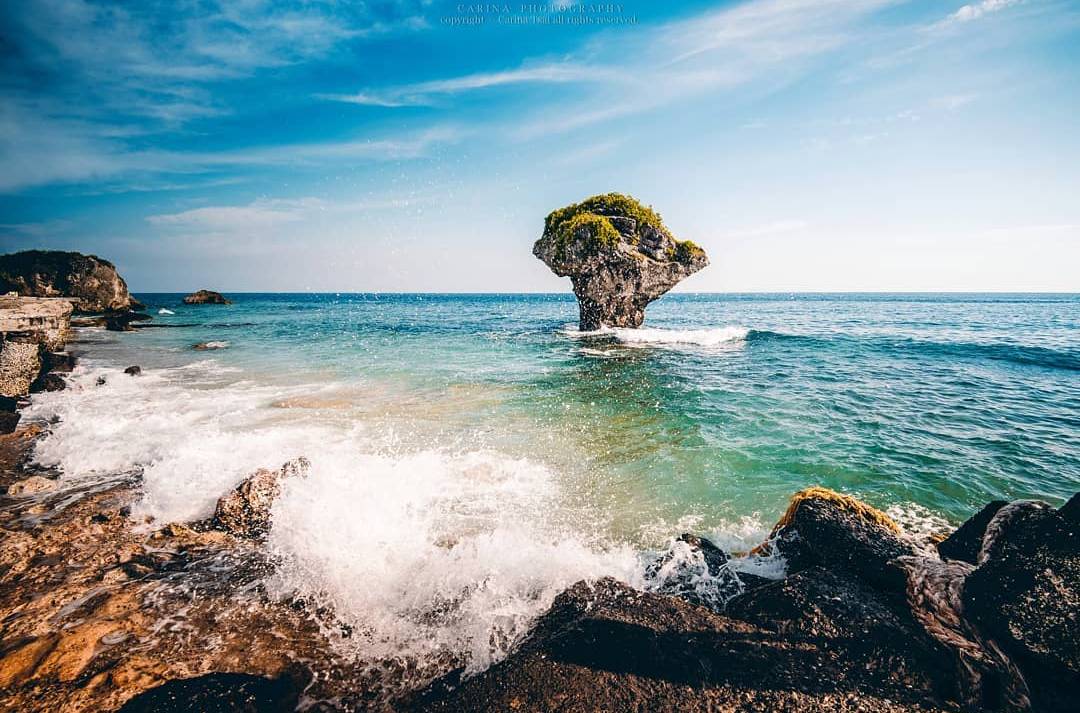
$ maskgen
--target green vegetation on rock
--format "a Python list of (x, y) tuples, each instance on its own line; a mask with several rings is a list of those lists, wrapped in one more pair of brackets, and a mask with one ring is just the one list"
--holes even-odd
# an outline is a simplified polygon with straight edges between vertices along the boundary
[[(634, 234), (624, 237), (630, 244), (637, 245), (647, 227), (671, 236), (658, 213), (629, 195), (617, 193), (607, 193), (593, 196), (577, 203), (552, 211), (545, 220), (544, 236), (553, 238), (558, 258), (564, 257), (567, 246), (586, 228), (587, 246), (593, 254), (607, 248), (614, 248), (624, 238), (610, 219), (615, 216), (635, 220)], [(675, 247), (668, 252), (668, 258), (686, 263), (695, 256), (702, 253), (702, 249), (690, 241), (679, 241), (672, 237)]]

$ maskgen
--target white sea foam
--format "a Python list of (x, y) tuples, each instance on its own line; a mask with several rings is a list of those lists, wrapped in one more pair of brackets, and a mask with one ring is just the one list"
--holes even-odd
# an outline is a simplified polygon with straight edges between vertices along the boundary
[(471, 671), (481, 669), (499, 657), (561, 590), (579, 579), (611, 575), (630, 581), (637, 576), (638, 558), (628, 546), (605, 549), (587, 545), (584, 538), (556, 524), (548, 515), (558, 508), (556, 483), (552, 473), (535, 463), (485, 451), (455, 454), (427, 451), (401, 457), (339, 453), (314, 460), (308, 479), (289, 482), (275, 508), (270, 544), (283, 563), (274, 582), (274, 591), (299, 595), (329, 606), (354, 628), (357, 649), (379, 656), (424, 655), (447, 651), (467, 654)]
[(173, 315), (176, 313), (166, 308), (161, 308), (158, 310), (158, 314), (163, 315)]
[(466, 657), (474, 671), (499, 658), (558, 593), (577, 580), (610, 575), (633, 583), (640, 573), (638, 554), (628, 545), (605, 545), (587, 522), (572, 527), (573, 515), (564, 509), (555, 475), (541, 464), (488, 450), (390, 449), (368, 437), (364, 427), (339, 409), (279, 409), (272, 403), (329, 389), (326, 385), (281, 386), (238, 378), (209, 359), (180, 368), (147, 369), (137, 378), (101, 366), (78, 366), (66, 393), (37, 395), (28, 417), (61, 418), (35, 450), (38, 463), (61, 467), (64, 480), (75, 481), (103, 473), (141, 470), (143, 495), (132, 516), (162, 522), (195, 520), (210, 515), (216, 500), (258, 467), (273, 467), (301, 454), (312, 461), (308, 477), (287, 482), (275, 508), (268, 546), (282, 565), (269, 582), (272, 592), (331, 606), (337, 618), (353, 627), (357, 653), (366, 656), (426, 655), (447, 652)]
[(611, 331), (619, 341), (629, 345), (689, 345), (711, 347), (735, 345), (745, 341), (750, 330), (741, 326), (726, 326), (722, 327), (700, 329), (628, 328), (616, 328)]

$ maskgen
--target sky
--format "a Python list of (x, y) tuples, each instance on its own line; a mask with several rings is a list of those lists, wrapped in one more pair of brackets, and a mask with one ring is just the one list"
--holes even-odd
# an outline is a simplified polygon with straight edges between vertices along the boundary
[(0, 250), (65, 249), (97, 254), (114, 262), (133, 290), (544, 292), (570, 289), (530, 253), (548, 211), (600, 192), (626, 192), (655, 207), (676, 236), (703, 245), (713, 264), (676, 288), (687, 291), (1080, 291), (1080, 3), (1075, 0), (743, 0), (739, 2), (465, 3), (411, 0), (356, 2), (7, 0), (0, 7)]

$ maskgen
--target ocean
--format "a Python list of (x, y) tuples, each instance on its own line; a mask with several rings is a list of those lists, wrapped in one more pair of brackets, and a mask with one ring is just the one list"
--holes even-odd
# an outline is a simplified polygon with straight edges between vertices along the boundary
[[(83, 328), (71, 349), (82, 356), (67, 392), (37, 395), (25, 418), (58, 419), (33, 456), (71, 481), (140, 476), (143, 494), (132, 515), (149, 526), (206, 518), (217, 499), (252, 472), (303, 455), (312, 462), (309, 477), (288, 481), (275, 507), (268, 547), (275, 567), (264, 583), (271, 595), (315, 601), (362, 635), (353, 638), (371, 655), (464, 653), (476, 670), (499, 658), (558, 593), (577, 580), (610, 575), (640, 587), (652, 586), (644, 565), (683, 531), (707, 535), (727, 550), (746, 550), (761, 542), (795, 490), (817, 484), (861, 497), (917, 532), (947, 530), (993, 499), (1039, 498), (1058, 505), (1080, 488), (1080, 295), (964, 294), (670, 294), (649, 307), (645, 328), (578, 333), (573, 295), (235, 294), (231, 306), (185, 306), (179, 294), (138, 294), (155, 320), (130, 334)], [(755, 561), (742, 566), (782, 573), (783, 561)], [(140, 377), (122, 373), (130, 364), (143, 367)]]

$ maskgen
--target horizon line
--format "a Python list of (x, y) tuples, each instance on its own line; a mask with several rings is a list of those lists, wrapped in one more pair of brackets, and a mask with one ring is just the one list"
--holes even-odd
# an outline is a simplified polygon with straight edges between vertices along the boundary
[[(1080, 291), (1038, 290), (760, 290), (747, 291), (686, 291), (670, 292), (657, 299), (670, 295), (892, 295), (1056, 295), (1080, 296)], [(350, 295), (539, 295), (547, 296), (560, 295), (574, 297), (574, 292), (560, 292), (525, 291), (515, 292), (493, 291), (402, 291), (300, 290), (213, 290), (222, 294), (245, 295), (265, 294), (286, 295), (326, 295), (331, 294)], [(132, 294), (163, 295), (182, 295), (191, 294), (195, 291), (164, 291), (128, 290)]]

